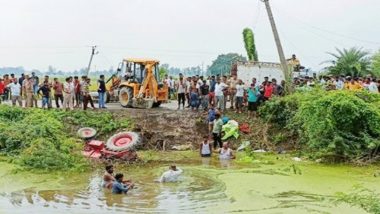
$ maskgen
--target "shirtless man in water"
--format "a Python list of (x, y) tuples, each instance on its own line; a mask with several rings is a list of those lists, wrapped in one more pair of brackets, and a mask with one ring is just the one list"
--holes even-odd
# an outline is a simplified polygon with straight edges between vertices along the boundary
[[(113, 185), (113, 184), (116, 180), (113, 174), (114, 171), (113, 166), (114, 165), (107, 165), (105, 168), (106, 171), (105, 172), (103, 176), (103, 181), (102, 185), (104, 189), (105, 188), (111, 189)], [(134, 187), (134, 185), (131, 180), (123, 180), (122, 183), (128, 185), (130, 189)]]

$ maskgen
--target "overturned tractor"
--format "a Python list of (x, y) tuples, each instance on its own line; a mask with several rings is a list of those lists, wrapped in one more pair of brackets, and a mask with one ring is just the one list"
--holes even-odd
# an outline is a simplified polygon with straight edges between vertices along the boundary
[(138, 133), (132, 132), (123, 132), (116, 134), (112, 136), (105, 142), (94, 139), (96, 135), (96, 130), (89, 128), (83, 128), (78, 131), (78, 135), (85, 141), (85, 145), (82, 154), (89, 158), (110, 160), (108, 159), (114, 159), (126, 161), (135, 161), (137, 158), (135, 147), (141, 143), (141, 139)]

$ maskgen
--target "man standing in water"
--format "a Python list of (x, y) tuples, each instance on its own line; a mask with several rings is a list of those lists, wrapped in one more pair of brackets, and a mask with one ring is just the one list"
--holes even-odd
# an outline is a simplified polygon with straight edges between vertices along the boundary
[(103, 178), (102, 187), (105, 188), (111, 189), (112, 187), (112, 185), (115, 180), (115, 179), (113, 175), (113, 165), (107, 165), (105, 168), (105, 172), (103, 176)]
[[(111, 189), (113, 187), (113, 183), (117, 180), (116, 179), (113, 174), (114, 170), (114, 169), (113, 165), (107, 165), (105, 168), (105, 172), (103, 176), (103, 178), (102, 187), (105, 188)], [(121, 184), (122, 182), (125, 185), (129, 186), (129, 189), (134, 187), (134, 185), (131, 180), (122, 180)]]
[(212, 151), (212, 146), (209, 142), (209, 136), (204, 136), (204, 140), (203, 141), (200, 145), (200, 152), (199, 150), (201, 157), (211, 157)]
[(222, 160), (226, 160), (235, 159), (235, 155), (234, 157), (232, 150), (229, 147), (229, 143), (224, 141), (223, 146), (220, 150), (219, 148), (219, 159)]
[(163, 183), (166, 182), (177, 182), (180, 175), (182, 174), (183, 170), (180, 170), (182, 169), (176, 167), (176, 165), (172, 164), (169, 168), (169, 170), (163, 173), (159, 180), (159, 182)]
[(124, 175), (121, 173), (119, 173), (115, 175), (115, 180), (112, 185), (112, 193), (115, 194), (126, 194), (132, 187), (133, 189), (133, 185), (124, 184), (123, 181)]

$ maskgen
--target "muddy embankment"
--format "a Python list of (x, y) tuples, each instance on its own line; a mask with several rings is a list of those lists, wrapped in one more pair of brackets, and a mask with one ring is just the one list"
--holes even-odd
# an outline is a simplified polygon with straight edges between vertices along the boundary
[(115, 117), (123, 117), (130, 118), (133, 122), (134, 126), (133, 131), (140, 133), (143, 139), (140, 149), (169, 150), (184, 150), (195, 149), (202, 140), (203, 136), (208, 134), (208, 126), (205, 120), (205, 115), (199, 112), (186, 111), (180, 111), (161, 108), (155, 109), (125, 109), (112, 111)]

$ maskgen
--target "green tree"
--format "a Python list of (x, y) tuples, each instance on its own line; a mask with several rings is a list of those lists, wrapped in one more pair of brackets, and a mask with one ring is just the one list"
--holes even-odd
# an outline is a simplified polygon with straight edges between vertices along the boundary
[(222, 54), (218, 56), (216, 60), (214, 60), (211, 66), (209, 66), (207, 71), (209, 75), (215, 75), (220, 74), (225, 75), (230, 73), (232, 66), (232, 64), (238, 61), (243, 61), (243, 62), (247, 61), (245, 57), (236, 53), (229, 53), (227, 54)]
[(380, 77), (380, 49), (378, 52), (373, 55), (372, 60), (372, 71), (373, 75), (378, 76), (376, 77)]
[(243, 31), (243, 35), (245, 47), (246, 51), (247, 51), (247, 55), (249, 60), (258, 61), (258, 56), (257, 52), (254, 38), (254, 34), (252, 30), (249, 28), (245, 28)]
[(159, 74), (160, 80), (163, 80), (166, 74), (167, 76), (168, 72), (168, 67), (164, 65), (162, 66), (160, 66), (159, 70)]
[(362, 48), (358, 48), (352, 47), (354, 48), (339, 50), (341, 49), (336, 49), (337, 53), (327, 53), (334, 58), (325, 62), (329, 63), (331, 64), (327, 68), (330, 74), (336, 75), (355, 76), (362, 76), (373, 73), (370, 70), (371, 61), (369, 55), (368, 51), (363, 51)]

